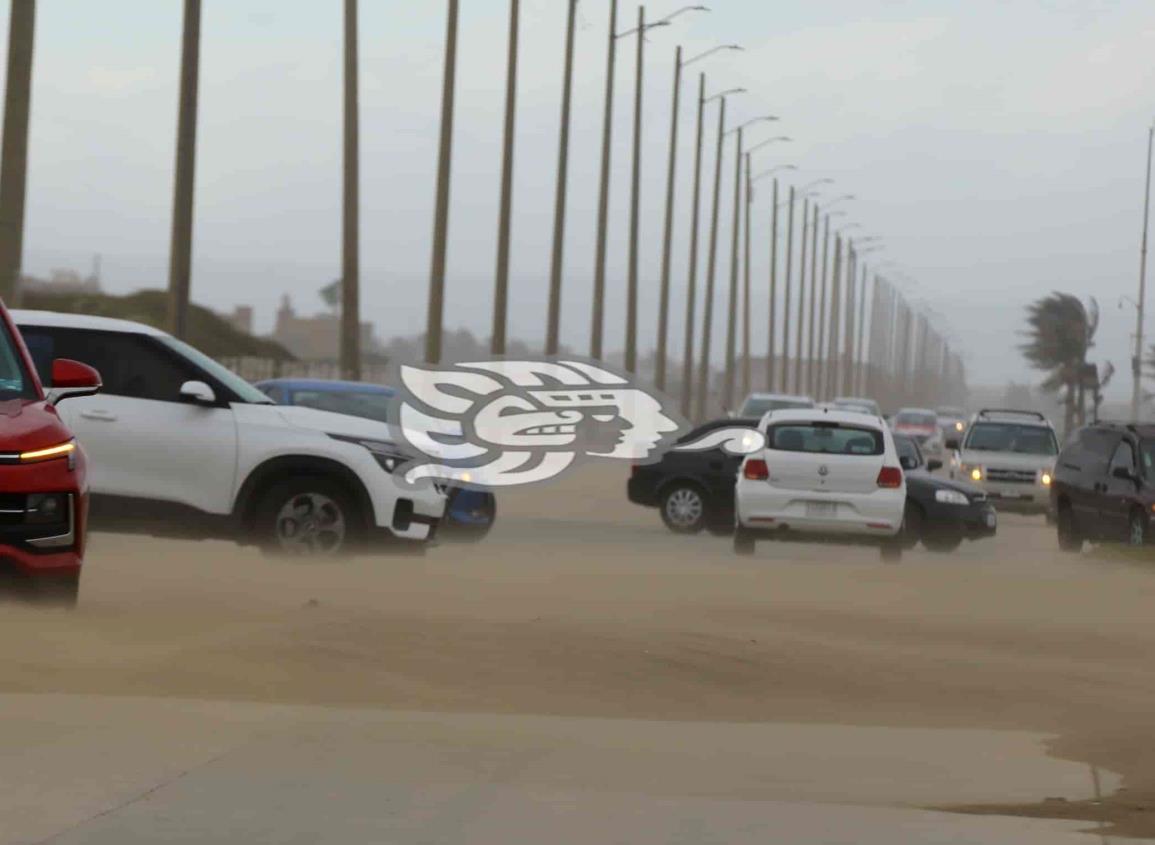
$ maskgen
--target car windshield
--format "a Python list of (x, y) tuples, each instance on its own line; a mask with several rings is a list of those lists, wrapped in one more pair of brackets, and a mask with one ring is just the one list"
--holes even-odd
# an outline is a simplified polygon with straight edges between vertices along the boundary
[(1140, 442), (1140, 460), (1145, 477), (1149, 479), (1155, 478), (1155, 440), (1151, 439), (1145, 439)]
[(1048, 428), (1035, 425), (985, 422), (978, 423), (971, 427), (964, 449), (978, 451), (1007, 452), (1036, 455), (1055, 455), (1058, 451), (1057, 443), (1053, 432)]
[(746, 400), (739, 413), (740, 416), (749, 417), (759, 417), (771, 411), (795, 409), (806, 409), (815, 406), (812, 401), (805, 399), (762, 397), (752, 397)]
[(201, 369), (207, 372), (238, 396), (240, 401), (247, 404), (275, 404), (272, 399), (257, 388), (212, 358), (189, 344), (167, 335), (160, 335), (159, 340), (182, 357), (191, 361)]
[(895, 425), (926, 427), (934, 427), (937, 423), (937, 419), (934, 413), (905, 411), (898, 413), (895, 419)]
[(353, 391), (309, 390), (292, 390), (290, 404), (350, 415), (387, 423), (395, 402), (394, 396), (388, 393), (373, 391)]
[(825, 422), (799, 422), (781, 424), (770, 427), (767, 433), (768, 448), (781, 451), (845, 455), (881, 455), (885, 449), (882, 433), (876, 429)]
[(36, 397), (35, 389), (14, 340), (5, 324), (0, 321), (0, 402), (15, 399), (31, 399)]

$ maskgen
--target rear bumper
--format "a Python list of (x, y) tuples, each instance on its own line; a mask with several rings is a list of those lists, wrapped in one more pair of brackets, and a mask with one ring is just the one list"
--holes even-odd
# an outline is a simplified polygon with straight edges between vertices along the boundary
[(629, 478), (627, 482), (627, 497), (630, 502), (639, 505), (649, 507), (655, 507), (659, 505), (657, 493), (657, 488), (652, 479), (636, 475)]
[[(901, 531), (905, 504), (905, 489), (878, 489), (868, 493), (854, 494), (829, 494), (777, 488), (763, 482), (739, 480), (735, 498), (737, 523), (744, 528), (761, 532), (786, 532), (811, 536), (882, 538), (893, 537)], [(814, 513), (813, 505), (833, 511), (828, 513)]]

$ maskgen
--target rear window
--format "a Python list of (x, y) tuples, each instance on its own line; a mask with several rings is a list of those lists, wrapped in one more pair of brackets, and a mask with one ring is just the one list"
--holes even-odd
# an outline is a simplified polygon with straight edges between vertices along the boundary
[(821, 454), (872, 456), (884, 454), (884, 442), (882, 432), (876, 429), (823, 422), (807, 423), (778, 424), (769, 428), (767, 433), (768, 447), (772, 450)]
[(900, 412), (895, 419), (896, 425), (923, 426), (935, 426), (937, 423), (937, 418), (935, 414), (912, 412)]

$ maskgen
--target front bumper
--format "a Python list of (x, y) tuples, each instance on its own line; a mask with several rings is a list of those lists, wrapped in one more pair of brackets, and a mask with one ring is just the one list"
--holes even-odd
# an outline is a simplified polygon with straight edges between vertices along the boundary
[(977, 484), (987, 495), (988, 501), (998, 509), (1012, 512), (1034, 514), (1047, 512), (1050, 506), (1050, 487), (1039, 484), (1030, 485), (1026, 484), (1002, 483), (985, 480)]
[(997, 513), (995, 507), (988, 501), (961, 506), (935, 502), (925, 505), (927, 522), (925, 530), (941, 536), (960, 536), (966, 539), (977, 539), (993, 536), (997, 533)]
[[(0, 467), (0, 569), (28, 574), (60, 574), (77, 571), (82, 564), (89, 497), (82, 491), (83, 475), (83, 454), (78, 451), (73, 463), (62, 459), (33, 464)], [(57, 518), (41, 521), (31, 520), (29, 510), (36, 512), (37, 506), (29, 497), (47, 496), (64, 498), (63, 507)]]

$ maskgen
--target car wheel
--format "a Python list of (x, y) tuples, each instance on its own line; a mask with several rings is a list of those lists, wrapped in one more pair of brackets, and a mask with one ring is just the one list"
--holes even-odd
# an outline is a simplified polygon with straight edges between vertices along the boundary
[(733, 548), (736, 555), (747, 556), (752, 555), (755, 551), (756, 540), (754, 534), (739, 524), (735, 529), (733, 537)]
[(275, 484), (262, 497), (257, 509), (254, 528), (264, 549), (273, 554), (298, 557), (329, 557), (350, 552), (360, 539), (363, 528), (362, 518), (352, 498), (342, 485), (323, 477), (303, 477)]
[(1148, 527), (1146, 514), (1136, 508), (1131, 514), (1129, 520), (1128, 544), (1132, 546), (1140, 547), (1145, 545), (1147, 541)]
[(1084, 539), (1079, 530), (1072, 508), (1068, 505), (1060, 506), (1057, 516), (1057, 536), (1060, 549), (1065, 552), (1074, 553), (1080, 553), (1083, 547)]
[(912, 550), (920, 540), (924, 539), (925, 527), (925, 514), (921, 506), (908, 500), (905, 506), (902, 532), (900, 533), (901, 543), (904, 549)]
[(439, 539), (454, 542), (472, 543), (485, 539), (496, 521), (496, 501), (494, 495), (487, 491), (478, 491), (455, 487), (451, 491), (448, 497), (444, 517), (438, 531)]
[(947, 553), (955, 551), (959, 548), (963, 541), (962, 535), (955, 533), (940, 534), (936, 535), (932, 533), (923, 536), (922, 540), (924, 547), (930, 551), (937, 553)]
[(706, 518), (706, 502), (702, 489), (693, 484), (675, 484), (666, 490), (663, 495), (660, 508), (662, 519), (667, 528), (676, 533), (693, 534), (700, 532), (705, 526)]
[(880, 557), (883, 562), (901, 562), (903, 555), (902, 532), (894, 538), (884, 541), (880, 547)]

